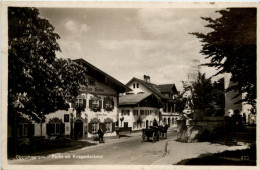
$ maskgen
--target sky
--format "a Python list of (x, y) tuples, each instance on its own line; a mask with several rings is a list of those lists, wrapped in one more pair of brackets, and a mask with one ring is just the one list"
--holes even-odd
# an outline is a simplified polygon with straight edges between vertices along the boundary
[[(175, 84), (178, 90), (182, 90), (182, 81), (187, 80), (187, 75), (193, 59), (199, 59), (201, 64), (207, 62), (202, 54), (199, 53), (202, 47), (202, 43), (194, 35), (188, 34), (192, 32), (200, 32), (204, 33), (212, 31), (204, 26), (208, 23), (203, 20), (199, 17), (210, 17), (215, 18), (220, 16), (215, 11), (220, 9), (178, 9), (168, 8), (164, 9), (160, 8), (73, 8), (40, 8), (40, 16), (48, 19), (55, 28), (55, 31), (62, 37), (57, 41), (60, 45), (62, 52), (57, 52), (57, 57), (76, 59), (82, 58), (113, 77), (125, 84), (133, 77), (142, 79), (144, 75), (149, 75), (152, 83), (159, 84)], [(200, 71), (208, 77), (216, 73), (216, 70), (206, 67), (202, 67)]]

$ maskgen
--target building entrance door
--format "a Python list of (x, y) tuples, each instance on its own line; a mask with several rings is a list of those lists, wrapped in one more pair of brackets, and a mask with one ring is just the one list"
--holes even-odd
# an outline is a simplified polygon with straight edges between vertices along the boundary
[(147, 119), (146, 122), (146, 127), (147, 129), (149, 125), (147, 124), (149, 123)]
[(83, 121), (81, 120), (76, 120), (74, 124), (74, 138), (75, 140), (79, 140), (83, 138)]

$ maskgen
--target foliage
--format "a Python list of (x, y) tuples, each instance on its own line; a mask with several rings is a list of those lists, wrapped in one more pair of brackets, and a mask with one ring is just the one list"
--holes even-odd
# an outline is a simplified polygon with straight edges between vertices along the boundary
[(41, 18), (39, 16), (39, 10), (35, 8), (22, 8), (10, 7), (8, 10), (8, 62), (8, 114), (8, 121), (11, 122), (19, 115), (27, 115), (34, 120), (39, 121), (45, 115), (60, 109), (65, 109), (69, 106), (65, 101), (76, 95), (79, 84), (83, 83), (83, 70), (75, 63), (69, 60), (59, 59), (56, 58), (55, 52), (61, 50), (57, 41), (60, 38), (58, 34), (54, 32), (54, 28), (47, 19)]
[(197, 80), (189, 85), (185, 85), (185, 90), (190, 91), (191, 95), (187, 99), (189, 107), (190, 107), (194, 114), (193, 115), (193, 119), (198, 119), (202, 120), (204, 116), (218, 115), (222, 115), (224, 112), (224, 79), (221, 79), (217, 82), (212, 83), (210, 78), (206, 78), (205, 76), (206, 75), (199, 72), (198, 75)]
[(203, 64), (210, 67), (215, 67), (218, 71), (216, 75), (227, 73), (232, 73), (231, 81), (235, 84), (226, 90), (234, 90), (238, 93), (233, 97), (235, 98), (244, 93), (246, 94), (245, 98), (237, 102), (246, 102), (254, 107), (256, 103), (256, 8), (228, 8), (230, 9), (217, 11), (221, 16), (221, 17), (214, 19), (207, 17), (203, 17), (201, 18), (209, 23), (205, 26), (214, 30), (207, 33), (191, 33), (201, 40), (203, 49), (202, 47), (201, 53), (207, 56), (205, 58), (210, 59), (210, 63)]

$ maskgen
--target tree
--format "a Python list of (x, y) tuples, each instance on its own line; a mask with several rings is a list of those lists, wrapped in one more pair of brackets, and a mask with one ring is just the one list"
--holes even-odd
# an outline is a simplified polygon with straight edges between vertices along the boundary
[(199, 117), (199, 119), (204, 116), (208, 114), (209, 110), (212, 108), (213, 102), (212, 90), (213, 90), (210, 78), (206, 78), (205, 74), (202, 74), (199, 72), (197, 80), (191, 85), (192, 90), (191, 97), (192, 102), (190, 107), (194, 112), (194, 118)]
[[(35, 120), (39, 120), (37, 113), (53, 111), (54, 95), (52, 87), (55, 80), (52, 63), (55, 58), (55, 51), (60, 51), (60, 48), (56, 40), (60, 38), (58, 34), (54, 32), (54, 27), (50, 24), (48, 20), (39, 17), (39, 11), (35, 8), (20, 8), (10, 7), (8, 10), (8, 62), (9, 60), (8, 69), (8, 100), (9, 104), (8, 111), (9, 118), (15, 117), (20, 113), (25, 114)], [(44, 110), (44, 106), (47, 110)]]
[(58, 34), (54, 32), (54, 28), (47, 19), (39, 18), (39, 10), (35, 8), (18, 8), (12, 7), (8, 9), (8, 47), (8, 62), (9, 60), (8, 69), (8, 123), (17, 122), (12, 120), (20, 117), (26, 115), (37, 122), (42, 121), (46, 115), (60, 109), (64, 109), (68, 108), (68, 101), (70, 101), (77, 96), (80, 84), (87, 85), (85, 77), (86, 73), (86, 69), (70, 60), (60, 59), (56, 58), (55, 52), (61, 50), (57, 41), (60, 38)]
[(190, 95), (187, 95), (186, 104), (191, 110), (194, 119), (203, 119), (204, 116), (222, 116), (224, 113), (224, 80), (223, 78), (218, 81), (213, 83), (211, 82), (211, 78), (206, 78), (205, 73), (203, 74), (199, 72), (198, 71), (198, 76), (196, 80), (196, 81), (189, 83), (184, 83), (183, 81), (184, 89), (184, 93), (188, 91), (190, 92)]
[(207, 17), (203, 17), (201, 18), (209, 23), (205, 26), (214, 30), (207, 33), (190, 33), (201, 39), (202, 45), (202, 50), (200, 51), (203, 55), (207, 55), (204, 57), (210, 59), (210, 63), (203, 64), (206, 66), (215, 67), (218, 71), (214, 76), (225, 73), (232, 73), (231, 81), (235, 84), (226, 90), (228, 91), (233, 90), (238, 93), (233, 97), (236, 98), (242, 94), (246, 94), (244, 99), (238, 101), (237, 103), (244, 102), (251, 104), (254, 108), (256, 104), (256, 8), (230, 8), (226, 10), (215, 11), (222, 15), (218, 18), (214, 19)]

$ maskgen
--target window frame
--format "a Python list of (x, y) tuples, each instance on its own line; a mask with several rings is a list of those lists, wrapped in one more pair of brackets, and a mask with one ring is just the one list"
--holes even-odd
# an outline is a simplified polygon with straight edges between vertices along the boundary
[[(112, 123), (111, 122), (107, 122), (106, 124), (105, 122), (106, 128), (106, 132), (112, 132)], [(109, 125), (109, 130), (108, 128)]]
[(88, 85), (93, 86), (95, 86), (95, 80), (92, 78), (88, 78)]
[[(29, 123), (18, 123), (18, 127), (17, 136), (20, 137), (24, 137), (28, 136), (29, 127)], [(26, 129), (25, 127), (26, 124)]]
[(138, 116), (139, 113), (138, 110), (133, 110), (133, 114), (134, 116)]
[(99, 128), (99, 123), (92, 123), (92, 133), (97, 133)]

